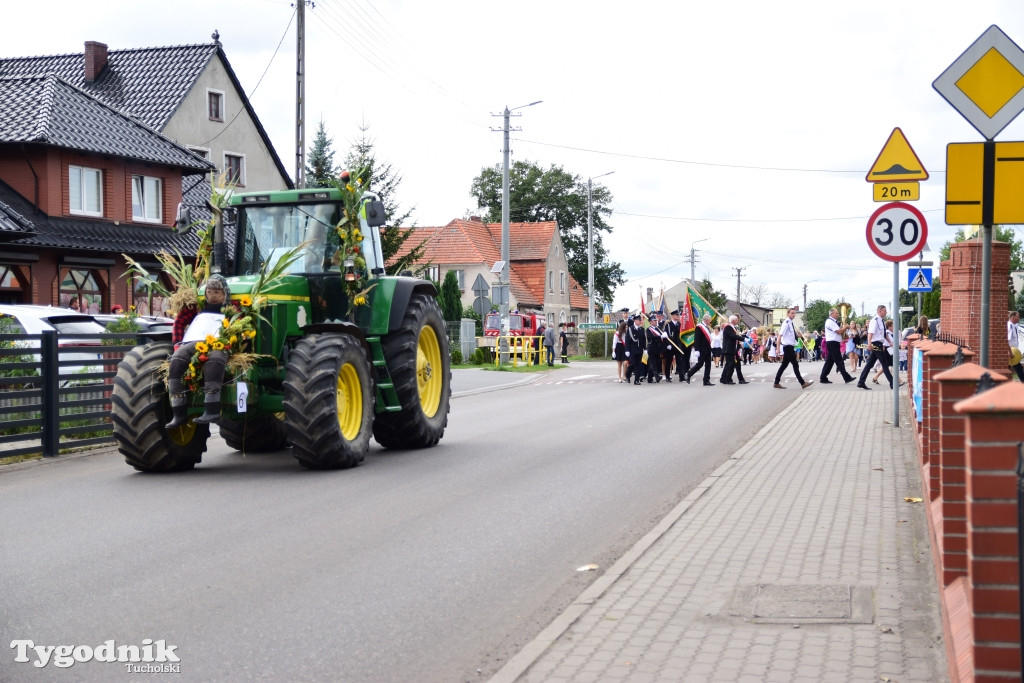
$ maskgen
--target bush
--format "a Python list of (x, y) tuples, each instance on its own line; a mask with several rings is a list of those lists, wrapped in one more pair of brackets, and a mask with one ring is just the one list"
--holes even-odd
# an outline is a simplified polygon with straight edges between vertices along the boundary
[(472, 362), (477, 365), (482, 365), (490, 363), (490, 351), (488, 347), (477, 347), (473, 354)]
[(462, 363), (463, 359), (462, 353), (460, 349), (456, 347), (451, 347), (451, 363), (454, 365), (458, 365)]
[(611, 358), (612, 344), (614, 330), (590, 330), (585, 333), (585, 342), (586, 356), (592, 358)]

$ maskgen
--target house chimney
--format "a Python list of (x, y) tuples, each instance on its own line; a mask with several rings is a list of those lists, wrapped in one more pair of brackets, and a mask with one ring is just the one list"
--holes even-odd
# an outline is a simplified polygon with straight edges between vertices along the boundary
[(84, 66), (84, 79), (86, 83), (93, 83), (107, 64), (107, 45), (105, 44), (93, 41), (85, 41)]
[(482, 217), (478, 215), (471, 215), (468, 219), (472, 222), (482, 222)]

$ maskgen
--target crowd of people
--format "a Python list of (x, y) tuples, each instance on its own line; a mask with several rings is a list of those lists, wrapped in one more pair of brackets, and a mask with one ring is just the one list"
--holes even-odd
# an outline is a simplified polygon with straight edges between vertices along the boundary
[[(722, 369), (719, 384), (747, 384), (741, 366), (760, 363), (776, 363), (780, 365), (775, 375), (774, 388), (784, 389), (782, 379), (787, 369), (791, 367), (799, 386), (806, 388), (814, 384), (801, 376), (800, 362), (825, 361), (818, 378), (819, 383), (830, 384), (837, 373), (846, 384), (856, 380), (858, 388), (867, 389), (868, 376), (875, 385), (884, 374), (891, 389), (893, 382), (891, 370), (893, 349), (897, 347), (900, 370), (906, 370), (906, 342), (895, 338), (892, 319), (886, 319), (886, 306), (879, 306), (874, 317), (862, 326), (856, 321), (840, 321), (838, 309), (832, 308), (821, 330), (798, 332), (794, 324), (796, 307), (789, 309), (779, 328), (760, 327), (742, 328), (738, 316), (733, 315), (725, 322), (712, 326), (709, 314), (696, 327), (692, 346), (682, 345), (679, 333), (680, 312), (629, 315), (625, 308), (614, 334), (612, 356), (617, 363), (617, 382), (634, 384), (672, 382), (674, 378), (689, 383), (694, 376), (702, 374), (704, 386), (713, 386), (711, 368)], [(930, 334), (928, 318), (921, 315), (915, 331), (927, 338)]]

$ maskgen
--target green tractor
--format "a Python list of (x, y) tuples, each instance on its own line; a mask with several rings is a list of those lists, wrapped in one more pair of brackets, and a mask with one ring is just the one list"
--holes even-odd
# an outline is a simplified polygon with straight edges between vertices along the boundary
[[(249, 349), (258, 356), (245, 374), (225, 381), (218, 431), (231, 448), (248, 452), (274, 451), (289, 447), (302, 466), (312, 469), (349, 468), (365, 460), (371, 434), (381, 446), (391, 449), (412, 449), (435, 446), (443, 436), (449, 410), (451, 373), (448, 340), (434, 285), (427, 280), (385, 274), (378, 227), (384, 224), (383, 204), (366, 192), (359, 213), (365, 269), (358, 275), (371, 285), (362, 305), (352, 306), (343, 280), (353, 277), (351, 262), (331, 265), (338, 248), (337, 225), (344, 209), (340, 190), (329, 188), (234, 194), (221, 218), (236, 225), (233, 274), (228, 277), (233, 302), (251, 293), (262, 270), (290, 252), (286, 274), (274, 281)], [(129, 465), (144, 472), (192, 470), (205, 452), (211, 426), (193, 422), (203, 411), (203, 395), (189, 395), (189, 421), (180, 427), (164, 428), (172, 415), (165, 381), (166, 363), (174, 348), (166, 335), (130, 350), (119, 367), (111, 397), (114, 438)], [(223, 225), (218, 221), (214, 241), (214, 271), (224, 264)]]

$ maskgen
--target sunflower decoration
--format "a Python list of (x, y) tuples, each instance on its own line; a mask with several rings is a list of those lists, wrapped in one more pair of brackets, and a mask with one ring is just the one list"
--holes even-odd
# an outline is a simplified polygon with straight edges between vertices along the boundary
[(355, 174), (355, 180), (348, 171), (344, 171), (335, 183), (341, 193), (343, 202), (343, 216), (335, 228), (339, 243), (339, 247), (331, 263), (342, 268), (342, 284), (348, 299), (348, 312), (351, 316), (356, 307), (366, 305), (368, 301), (368, 295), (376, 284), (368, 284), (364, 245), (365, 236), (360, 223), (360, 214), (363, 209), (363, 200), (366, 189), (363, 179), (369, 172), (369, 168), (361, 168)]
[(197, 343), (196, 348), (183, 377), (183, 382), (188, 392), (203, 392), (203, 368), (211, 352), (220, 351), (227, 353), (226, 377), (238, 377), (246, 374), (260, 356), (251, 352), (249, 343), (257, 334), (256, 321), (262, 318), (259, 311), (267, 302), (266, 296), (241, 295), (235, 303), (229, 302), (221, 309), (225, 316), (216, 334), (208, 334), (204, 340)]

